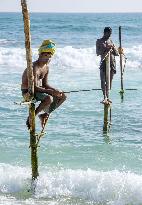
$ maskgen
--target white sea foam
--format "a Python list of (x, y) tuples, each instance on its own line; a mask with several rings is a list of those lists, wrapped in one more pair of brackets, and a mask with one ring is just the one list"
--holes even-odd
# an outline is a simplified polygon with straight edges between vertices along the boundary
[(100, 59), (97, 57), (96, 56), (95, 51), (95, 47), (89, 48), (73, 48), (72, 46), (68, 46), (64, 48), (58, 48), (55, 60), (56, 65), (60, 66), (61, 67), (67, 67), (80, 68), (89, 69), (96, 68), (99, 63)]
[(116, 171), (112, 171), (104, 172), (94, 171), (90, 169), (86, 171), (78, 170), (65, 170), (53, 173), (54, 172), (48, 172), (47, 174), (43, 174), (38, 182), (37, 193), (37, 197), (57, 197), (61, 195), (67, 196), (78, 197), (97, 203), (108, 204), (115, 204), (122, 205), (131, 203), (136, 205), (142, 203), (142, 197), (141, 199), (142, 189), (142, 177), (132, 173), (128, 173)]
[(29, 171), (29, 170), (25, 168), (12, 166), (7, 164), (0, 164), (0, 192), (5, 194), (6, 193), (14, 193), (20, 191), (23, 187), (25, 183), (25, 178), (26, 180), (29, 176), (30, 178)]
[[(100, 60), (100, 57), (96, 56), (95, 51), (95, 47), (87, 48), (75, 48), (71, 46), (67, 46), (63, 48), (58, 48), (56, 54), (53, 59), (51, 63), (51, 65), (53, 65), (62, 69), (66, 68), (66, 69), (71, 67), (75, 69), (79, 69), (80, 68), (84, 70), (90, 70), (98, 69)], [(13, 71), (18, 72), (26, 66), (25, 48), (8, 48), (0, 47), (0, 63), (1, 67), (9, 67), (9, 70), (15, 72)], [(137, 46), (139, 47), (132, 46), (134, 47), (124, 49), (127, 57), (127, 63), (126, 65), (129, 70), (141, 70), (142, 68), (142, 60), (141, 56), (142, 50), (142, 45)], [(33, 48), (33, 59), (34, 61), (37, 57), (37, 49)], [(118, 67), (119, 65), (119, 57), (116, 57), (117, 63)], [(2, 73), (2, 68), (1, 71)]]
[(24, 65), (25, 67), (25, 54), (24, 49), (18, 48), (2, 48), (1, 46), (0, 51), (0, 65), (3, 66), (10, 68), (14, 68), (12, 69), (14, 70), (20, 67), (20, 68)]
[[(36, 200), (39, 200), (43, 198), (51, 199), (60, 199), (61, 197), (68, 198), (78, 198), (98, 204), (113, 205), (120, 205), (131, 204), (138, 205), (142, 204), (142, 176), (133, 173), (127, 172), (120, 172), (116, 170), (104, 172), (100, 171), (90, 170), (92, 169), (84, 170), (70, 170), (72, 169), (64, 170), (52, 170), (48, 168), (41, 171), (39, 179), (37, 183), (36, 193), (35, 196)], [(30, 181), (30, 169), (28, 168), (17, 167), (6, 164), (0, 164), (0, 193), (1, 191), (0, 202), (5, 195), (6, 194), (11, 194), (11, 196), (15, 196), (16, 193), (21, 193), (25, 191), (25, 188)]]
[(129, 68), (131, 69), (142, 70), (142, 60), (141, 56), (142, 50), (142, 45), (138, 45), (140, 46), (135, 47), (137, 46), (133, 46), (132, 48), (127, 48), (125, 49), (126, 55), (128, 59), (127, 62), (127, 66), (129, 70)]

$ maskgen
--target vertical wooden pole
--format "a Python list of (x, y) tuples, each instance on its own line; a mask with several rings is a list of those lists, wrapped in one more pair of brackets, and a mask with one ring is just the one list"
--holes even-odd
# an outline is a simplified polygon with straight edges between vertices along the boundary
[[(121, 81), (121, 88), (120, 93), (122, 101), (123, 99), (124, 90), (123, 85), (123, 69), (122, 58), (122, 54), (120, 54), (120, 67)], [(121, 26), (119, 26), (119, 44), (120, 50), (122, 48), (122, 44), (121, 35)]]
[(29, 109), (29, 114), (31, 121), (31, 126), (32, 124), (30, 131), (30, 139), (31, 155), (31, 159), (32, 175), (32, 180), (38, 179), (36, 178), (39, 176), (38, 169), (38, 164), (37, 149), (37, 141), (35, 133), (35, 104), (33, 103), (31, 103)]
[(108, 132), (109, 124), (108, 118), (109, 116), (109, 111), (110, 105), (108, 104), (104, 104), (104, 121), (103, 132), (106, 133)]
[(107, 54), (105, 61), (106, 61), (106, 88), (109, 95), (110, 85), (110, 52), (108, 52), (108, 56)]
[[(105, 87), (107, 94), (108, 92), (108, 96), (109, 98), (110, 83), (110, 52), (109, 52), (105, 59), (106, 63), (106, 74), (105, 72), (106, 76), (106, 87)], [(109, 120), (108, 120), (110, 108), (110, 104), (108, 103), (109, 104), (104, 104), (104, 124), (103, 129), (104, 133), (107, 133), (108, 131), (109, 125), (108, 127), (109, 123)]]
[[(32, 100), (34, 96), (34, 79), (33, 75), (32, 58), (31, 44), (30, 25), (30, 21), (29, 14), (27, 6), (26, 0), (21, 0), (22, 11), (24, 24), (25, 42), (26, 53), (27, 67), (28, 84), (29, 92), (31, 96), (29, 100)], [(29, 107), (29, 118), (31, 127), (30, 130), (30, 140), (31, 154), (31, 158), (32, 176), (32, 180), (38, 179), (37, 178), (39, 174), (38, 171), (38, 167), (37, 148), (35, 131), (35, 104), (33, 103), (31, 103)]]

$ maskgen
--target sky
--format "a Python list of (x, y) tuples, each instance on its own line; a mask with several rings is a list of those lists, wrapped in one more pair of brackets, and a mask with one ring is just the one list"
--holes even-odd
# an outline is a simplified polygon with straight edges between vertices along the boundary
[[(27, 0), (28, 6), (30, 12), (142, 12), (142, 0)], [(0, 0), (0, 12), (6, 12), (4, 11), (11, 12), (21, 12), (21, 9), (20, 4), (21, 0)]]

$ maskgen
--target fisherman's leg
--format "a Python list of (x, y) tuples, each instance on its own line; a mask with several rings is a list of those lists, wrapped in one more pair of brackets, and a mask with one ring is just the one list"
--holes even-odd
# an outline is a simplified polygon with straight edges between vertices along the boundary
[(50, 113), (59, 107), (66, 99), (66, 95), (63, 93), (62, 92), (61, 97), (53, 97), (53, 101), (50, 106), (49, 110), (49, 114)]
[(50, 95), (50, 102), (47, 107), (47, 104), (45, 108), (44, 106), (44, 109), (43, 109), (45, 113), (39, 115), (39, 117), (41, 121), (42, 128), (44, 128), (45, 125), (49, 117), (49, 114), (61, 105), (66, 99), (66, 97), (64, 93), (61, 94), (63, 95), (59, 98), (60, 97), (51, 97)]
[(106, 98), (106, 91), (105, 78), (105, 73), (103, 69), (100, 69), (100, 76), (101, 84), (101, 88), (103, 93), (104, 99), (101, 103), (104, 103), (104, 101)]
[[(22, 89), (21, 92), (22, 90), (22, 95), (24, 99), (25, 102), (28, 102), (30, 99), (30, 95), (28, 91), (28, 89)], [(26, 121), (26, 125), (28, 128), (29, 130), (30, 128), (30, 123), (31, 125), (30, 121), (30, 117), (28, 116)]]
[[(114, 73), (112, 69), (110, 72), (110, 91), (112, 86), (112, 81)], [(112, 102), (109, 97), (109, 90), (107, 88), (107, 98), (109, 103), (113, 103)]]
[(106, 61), (105, 60), (101, 62), (100, 69), (100, 73), (101, 87), (103, 94), (105, 100), (106, 98)]
[(109, 92), (110, 88), (108, 86), (106, 82), (106, 98), (109, 99)]
[(110, 90), (112, 87), (112, 82), (114, 74), (114, 73), (111, 69), (110, 74)]
[(39, 114), (41, 111), (45, 111), (45, 113), (49, 113), (49, 108), (52, 102), (52, 97), (48, 96), (47, 95), (44, 99), (43, 101), (42, 99), (42, 101), (36, 109), (35, 111), (35, 115)]
[(65, 94), (63, 93), (62, 93), (60, 98), (57, 99), (56, 105), (55, 109), (59, 107), (66, 99), (67, 98)]
[[(49, 108), (52, 102), (53, 102), (52, 97), (44, 93), (37, 93), (35, 94), (35, 98), (37, 101), (41, 101), (41, 102), (38, 106), (35, 111), (35, 115), (37, 115), (42, 111), (44, 111), (44, 113), (39, 115), (39, 118), (41, 122), (41, 126), (43, 127), (49, 116)], [(30, 121), (28, 116), (26, 123), (26, 124), (28, 128), (29, 130), (30, 128)]]
[(41, 126), (43, 129), (49, 117), (49, 108), (52, 102), (53, 102), (52, 97), (53, 96), (46, 96), (44, 99), (37, 108), (35, 112), (36, 116), (39, 112), (43, 111), (45, 112), (39, 115), (38, 116), (41, 122)]
[(106, 68), (105, 70), (105, 87), (106, 101), (108, 104), (109, 100), (109, 93), (110, 87), (108, 86), (106, 72)]

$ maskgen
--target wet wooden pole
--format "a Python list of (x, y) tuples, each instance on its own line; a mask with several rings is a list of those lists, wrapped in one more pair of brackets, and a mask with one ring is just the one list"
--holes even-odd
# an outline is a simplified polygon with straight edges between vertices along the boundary
[(31, 127), (30, 130), (30, 141), (31, 155), (31, 159), (32, 177), (32, 182), (36, 180), (39, 175), (38, 170), (38, 166), (37, 147), (37, 141), (35, 133), (35, 105), (32, 101), (32, 100), (34, 96), (34, 79), (33, 75), (32, 58), (31, 42), (30, 27), (30, 21), (28, 9), (26, 0), (21, 0), (22, 11), (24, 24), (25, 42), (26, 55), (27, 65), (28, 86), (29, 88), (30, 98), (31, 102), (29, 106), (29, 118)]
[[(104, 106), (104, 121), (103, 132), (106, 133), (109, 131), (110, 122), (109, 121), (109, 114), (111, 114), (111, 112), (110, 103), (105, 103)], [(105, 59), (106, 63), (106, 84), (105, 88), (107, 93), (108, 93), (108, 97), (109, 97), (110, 83), (110, 52), (108, 52), (108, 54)]]
[[(124, 97), (124, 93), (123, 80), (123, 67), (122, 58), (122, 54), (120, 54), (120, 67), (121, 81), (121, 88), (120, 93), (122, 101)], [(121, 26), (119, 26), (119, 45), (120, 49), (122, 49), (122, 45), (121, 34)]]
[(109, 119), (110, 121), (109, 117), (111, 114), (111, 109), (110, 104), (104, 104), (104, 123), (103, 130), (104, 134), (108, 133), (111, 125), (111, 121), (110, 123)]

